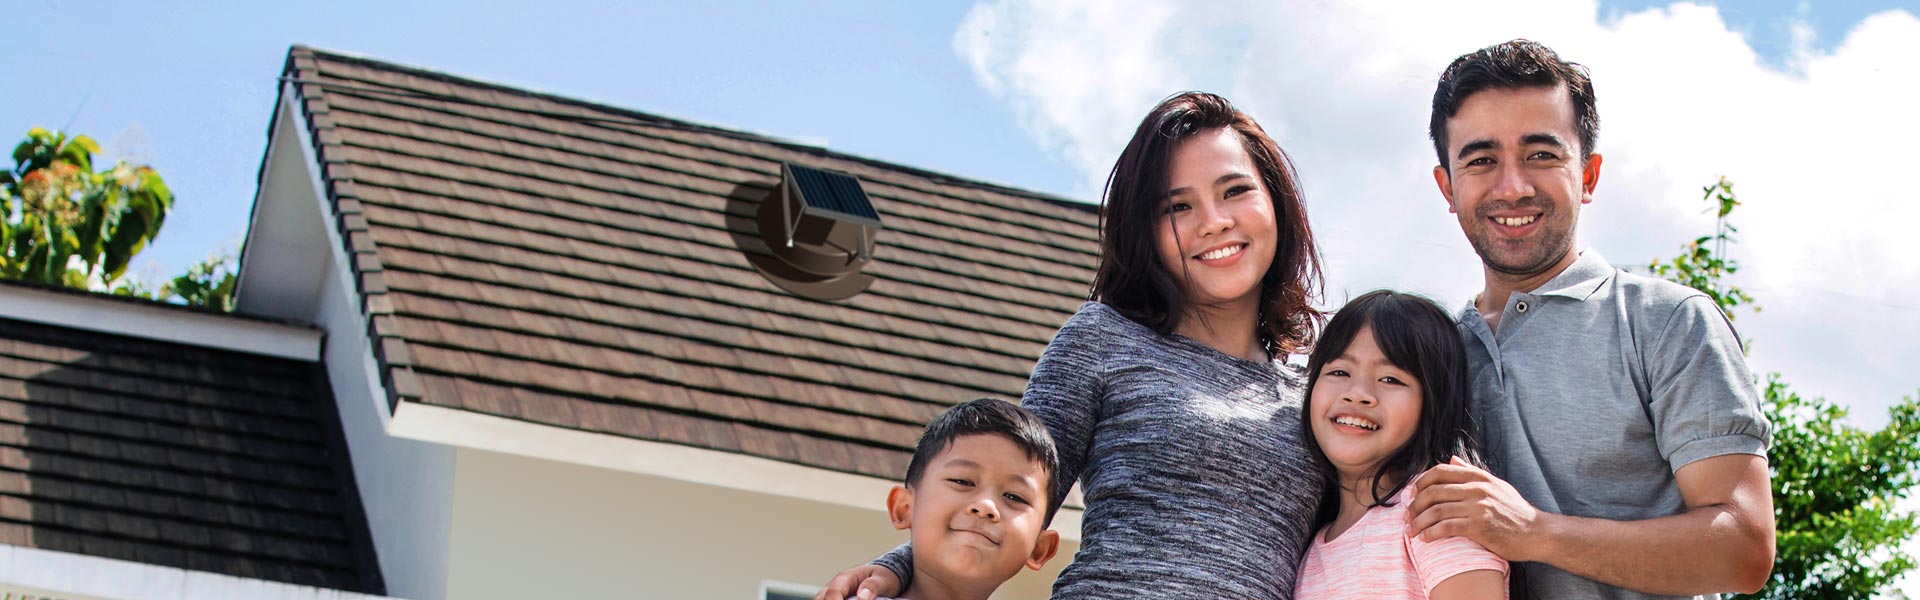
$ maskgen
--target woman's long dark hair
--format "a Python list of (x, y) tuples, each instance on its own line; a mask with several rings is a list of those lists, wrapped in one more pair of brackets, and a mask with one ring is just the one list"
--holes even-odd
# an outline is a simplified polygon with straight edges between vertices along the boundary
[[(1420, 421), (1407, 442), (1382, 462), (1368, 478), (1374, 506), (1385, 505), (1420, 473), (1455, 456), (1476, 465), (1483, 465), (1475, 436), (1478, 430), (1472, 412), (1472, 395), (1468, 379), (1465, 347), (1454, 320), (1430, 300), (1415, 295), (1379, 289), (1355, 298), (1333, 315), (1309, 357), (1306, 396), (1310, 402), (1322, 369), (1345, 352), (1362, 329), (1370, 327), (1376, 344), (1391, 364), (1409, 374), (1418, 382), (1422, 391)], [(1312, 406), (1301, 411), (1303, 430), (1310, 453), (1324, 476), (1325, 485), (1315, 520), (1316, 529), (1332, 521), (1338, 514), (1340, 481), (1336, 470), (1318, 445), (1312, 426)], [(1390, 490), (1382, 494), (1379, 487), (1393, 477)]]
[(1187, 91), (1162, 101), (1143, 120), (1111, 171), (1101, 215), (1101, 257), (1090, 295), (1123, 315), (1164, 335), (1176, 329), (1187, 308), (1174, 276), (1162, 265), (1156, 252), (1155, 219), (1173, 218), (1157, 209), (1167, 193), (1172, 152), (1181, 141), (1209, 131), (1228, 128), (1237, 133), (1261, 177), (1273, 205), (1278, 242), (1273, 261), (1260, 283), (1259, 336), (1270, 353), (1295, 353), (1310, 346), (1323, 315), (1310, 304), (1320, 293), (1321, 275), (1318, 252), (1308, 222), (1296, 175), (1288, 157), (1256, 122), (1218, 95)]

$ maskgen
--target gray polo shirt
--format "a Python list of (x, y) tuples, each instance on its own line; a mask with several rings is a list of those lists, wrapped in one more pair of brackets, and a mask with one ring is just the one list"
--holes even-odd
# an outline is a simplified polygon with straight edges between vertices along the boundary
[[(1588, 250), (1568, 269), (1532, 293), (1513, 293), (1508, 299), (1496, 335), (1470, 301), (1457, 317), (1468, 354), (1475, 406), (1491, 468), (1540, 509), (1554, 513), (1619, 520), (1639, 520), (1681, 513), (1685, 509), (1673, 472), (1696, 460), (1728, 454), (1765, 455), (1771, 433), (1735, 332), (1711, 299), (1698, 291), (1666, 281), (1627, 273), (1611, 267), (1597, 252)], [(1515, 582), (1526, 584), (1528, 598), (1663, 598), (1607, 586), (1540, 563), (1515, 563)]]

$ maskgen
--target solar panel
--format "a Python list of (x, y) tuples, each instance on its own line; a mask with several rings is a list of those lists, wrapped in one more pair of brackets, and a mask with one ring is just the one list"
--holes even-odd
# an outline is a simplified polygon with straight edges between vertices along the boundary
[(822, 216), (860, 222), (875, 227), (882, 226), (879, 216), (856, 178), (846, 174), (787, 163), (785, 167), (809, 213), (829, 213)]

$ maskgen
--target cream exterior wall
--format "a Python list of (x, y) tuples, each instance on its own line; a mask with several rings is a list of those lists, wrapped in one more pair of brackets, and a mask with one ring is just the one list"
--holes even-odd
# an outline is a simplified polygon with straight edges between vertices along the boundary
[[(687, 482), (654, 476), (464, 448), (454, 458), (451, 546), (446, 597), (475, 600), (538, 597), (757, 600), (766, 581), (818, 586), (842, 568), (862, 563), (906, 540), (904, 532), (892, 530), (882, 509), (885, 497), (876, 497), (867, 509)], [(1045, 599), (1053, 580), (1079, 546), (1063, 541), (1060, 554), (1043, 572), (1022, 571), (994, 597), (1003, 600)]]

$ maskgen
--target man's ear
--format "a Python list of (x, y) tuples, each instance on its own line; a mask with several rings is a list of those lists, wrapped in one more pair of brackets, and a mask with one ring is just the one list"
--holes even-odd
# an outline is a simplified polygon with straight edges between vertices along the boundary
[(887, 503), (888, 513), (891, 521), (896, 530), (902, 530), (909, 529), (911, 525), (911, 514), (913, 498), (913, 493), (910, 489), (896, 484), (891, 489), (888, 495)]
[(1451, 183), (1450, 173), (1445, 165), (1440, 165), (1433, 168), (1433, 175), (1437, 186), (1447, 203), (1448, 207), (1450, 213), (1457, 213), (1457, 208), (1453, 201), (1453, 193)]
[(1602, 161), (1602, 155), (1598, 153), (1592, 153), (1585, 159), (1583, 167), (1582, 196), (1581, 200), (1582, 204), (1590, 203), (1600, 177)]
[(1059, 545), (1059, 533), (1050, 529), (1042, 531), (1025, 563), (1028, 568), (1037, 571), (1043, 568), (1046, 563), (1056, 555)]

